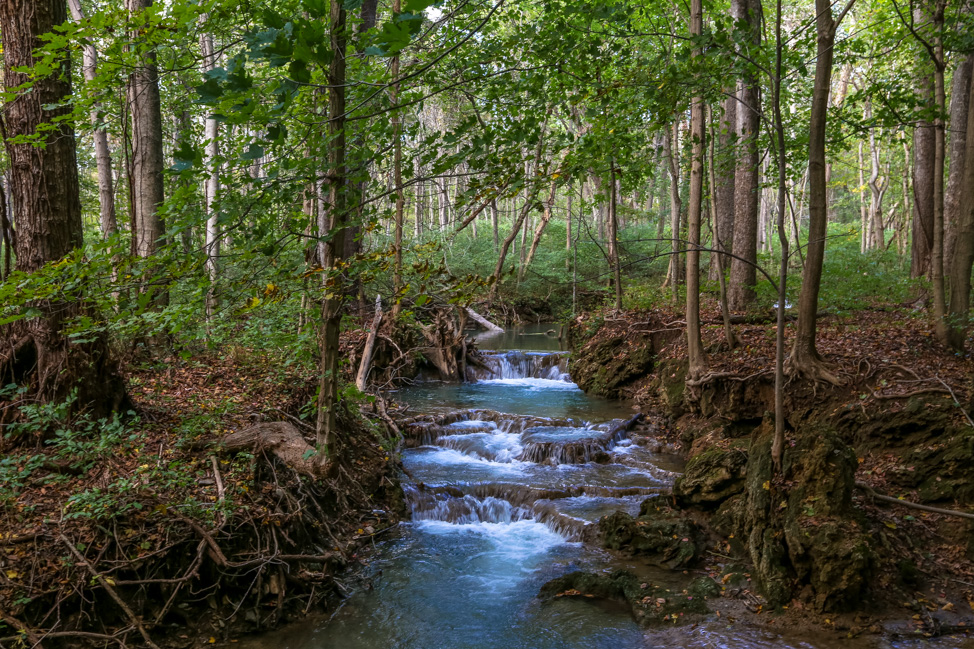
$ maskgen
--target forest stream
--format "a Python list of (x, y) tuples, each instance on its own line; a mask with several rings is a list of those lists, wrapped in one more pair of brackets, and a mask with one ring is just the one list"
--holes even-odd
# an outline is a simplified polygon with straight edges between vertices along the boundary
[(567, 355), (557, 338), (544, 334), (548, 327), (536, 326), (478, 341), (485, 353), (487, 369), (470, 369), (476, 381), (457, 385), (427, 382), (404, 388), (392, 396), (431, 416), (426, 424), (407, 426), (403, 464), (408, 475), (404, 487), (412, 519), (378, 541), (360, 587), (329, 617), (306, 620), (266, 636), (244, 641), (248, 649), (474, 649), (489, 648), (510, 649), (692, 647), (743, 647), (792, 648), (957, 646), (958, 639), (923, 640), (849, 639), (821, 630), (783, 635), (724, 617), (696, 625), (643, 630), (621, 604), (577, 597), (562, 597), (543, 602), (537, 595), (545, 583), (572, 570), (602, 571), (621, 566), (676, 592), (686, 587), (686, 574), (631, 563), (590, 544), (598, 518), (619, 509), (635, 515), (644, 499), (668, 490), (681, 467), (676, 457), (652, 452), (630, 440), (631, 408), (627, 403), (589, 397), (570, 380)]

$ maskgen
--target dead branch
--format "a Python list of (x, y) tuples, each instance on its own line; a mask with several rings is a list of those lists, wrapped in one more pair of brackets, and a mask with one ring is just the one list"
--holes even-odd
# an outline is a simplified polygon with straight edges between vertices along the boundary
[(963, 512), (930, 506), (903, 500), (878, 493), (870, 486), (864, 482), (856, 481), (855, 485), (864, 491), (875, 500), (927, 512), (959, 517), (967, 519), (974, 520), (974, 513)]

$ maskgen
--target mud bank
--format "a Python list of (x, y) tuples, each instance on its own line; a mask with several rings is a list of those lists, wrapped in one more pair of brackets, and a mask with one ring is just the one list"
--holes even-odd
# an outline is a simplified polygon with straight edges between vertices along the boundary
[(820, 350), (842, 379), (840, 386), (791, 381), (786, 388), (787, 438), (782, 474), (773, 473), (770, 450), (773, 433), (773, 325), (739, 326), (742, 348), (724, 349), (718, 327), (704, 331), (711, 371), (697, 381), (687, 381), (683, 324), (678, 313), (633, 312), (609, 317), (582, 316), (572, 324), (571, 376), (581, 388), (593, 394), (633, 399), (648, 418), (655, 418), (662, 439), (676, 447), (686, 460), (685, 472), (675, 483), (672, 495), (645, 502), (639, 516), (617, 514), (602, 520), (603, 542), (609, 547), (669, 567), (706, 569), (724, 591), (759, 596), (758, 606), (799, 617), (846, 614), (845, 628), (879, 630), (884, 620), (909, 620), (909, 630), (935, 636), (973, 625), (974, 520), (877, 501), (876, 493), (941, 509), (969, 512), (974, 501), (974, 428), (969, 421), (971, 362), (937, 347), (915, 321), (865, 314), (854, 320), (823, 322)]

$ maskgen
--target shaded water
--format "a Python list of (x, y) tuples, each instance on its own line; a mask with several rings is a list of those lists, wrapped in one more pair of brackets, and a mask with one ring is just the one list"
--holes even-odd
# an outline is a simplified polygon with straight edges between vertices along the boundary
[[(501, 335), (486, 369), (477, 370), (478, 382), (461, 385), (422, 384), (397, 392), (392, 397), (430, 416), (405, 427), (406, 447), (401, 458), (410, 478), (404, 488), (413, 517), (380, 543), (366, 574), (367, 585), (351, 595), (330, 619), (303, 623), (253, 642), (263, 649), (363, 649), (641, 649), (657, 647), (828, 649), (843, 647), (913, 647), (913, 641), (890, 644), (881, 639), (842, 640), (831, 634), (784, 636), (716, 619), (695, 627), (644, 631), (635, 624), (628, 611), (615, 604), (569, 597), (543, 603), (535, 597), (544, 582), (573, 570), (608, 570), (626, 565), (586, 542), (599, 518), (618, 509), (635, 514), (643, 500), (670, 488), (680, 462), (632, 443), (625, 424), (631, 412), (625, 404), (588, 397), (568, 380), (566, 360), (556, 339), (512, 332)], [(638, 567), (648, 580), (679, 589), (681, 576)], [(548, 350), (542, 354), (507, 353), (504, 346)], [(934, 646), (951, 647), (967, 641), (944, 639)]]

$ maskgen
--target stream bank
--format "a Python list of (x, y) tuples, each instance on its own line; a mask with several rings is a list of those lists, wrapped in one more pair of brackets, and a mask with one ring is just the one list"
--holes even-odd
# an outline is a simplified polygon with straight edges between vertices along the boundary
[[(718, 326), (704, 329), (712, 372), (695, 382), (686, 381), (685, 340), (679, 314), (657, 311), (580, 317), (572, 325), (572, 375), (579, 386), (600, 396), (632, 398), (641, 410), (654, 418), (663, 437), (680, 450), (686, 462), (685, 472), (674, 484), (672, 501), (677, 517), (694, 521), (724, 560), (722, 582), (733, 563), (740, 563), (768, 607), (838, 623), (858, 633), (885, 619), (914, 620), (915, 630), (934, 636), (973, 624), (974, 524), (971, 520), (877, 503), (866, 489), (942, 508), (970, 511), (974, 498), (974, 429), (969, 422), (971, 362), (939, 348), (912, 320), (868, 313), (822, 323), (819, 348), (844, 379), (842, 386), (813, 385), (794, 380), (786, 388), (787, 438), (782, 476), (773, 475), (769, 453), (773, 430), (773, 327), (759, 324), (738, 327), (742, 348), (725, 350)], [(640, 515), (629, 524), (651, 525), (649, 518)], [(632, 552), (638, 548), (630, 541), (616, 544)]]

